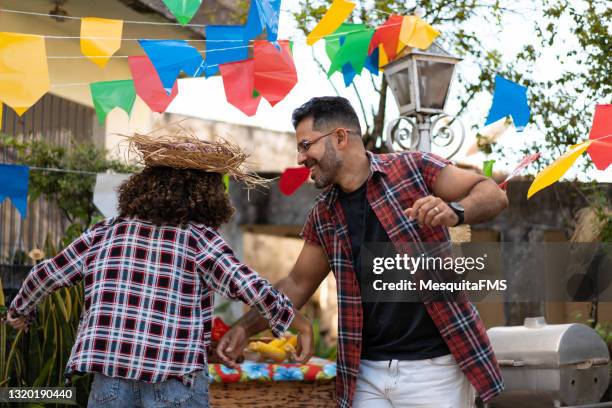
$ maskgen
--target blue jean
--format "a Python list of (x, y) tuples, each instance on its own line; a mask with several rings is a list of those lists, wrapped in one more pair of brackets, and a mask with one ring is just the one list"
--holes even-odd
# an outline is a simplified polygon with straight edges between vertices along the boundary
[(209, 408), (209, 402), (208, 393), (209, 377), (206, 369), (198, 372), (192, 386), (187, 386), (175, 379), (171, 379), (158, 383), (149, 383), (107, 376), (100, 374), (95, 374), (88, 401), (88, 408), (133, 408), (137, 407), (146, 408)]

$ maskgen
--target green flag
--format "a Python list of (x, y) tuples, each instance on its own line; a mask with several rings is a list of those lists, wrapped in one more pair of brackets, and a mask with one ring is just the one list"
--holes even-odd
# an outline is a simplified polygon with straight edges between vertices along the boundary
[(493, 171), (493, 166), (495, 162), (495, 160), (487, 160), (483, 162), (483, 174), (487, 177), (492, 177)]
[(333, 61), (337, 53), (341, 46), (341, 42), (340, 39), (345, 36), (341, 35), (348, 32), (354, 32), (366, 30), (368, 28), (366, 24), (343, 23), (335, 32), (325, 37), (325, 49), (329, 59)]
[(134, 84), (132, 80), (119, 80), (115, 81), (96, 82), (90, 84), (90, 89), (94, 106), (100, 123), (102, 124), (110, 111), (117, 107), (123, 109), (129, 116), (133, 107), (135, 101), (136, 95)]
[(340, 45), (338, 43), (339, 48), (337, 52), (333, 53), (333, 49), (334, 45), (331, 45), (332, 49), (333, 58), (331, 58), (331, 66), (328, 72), (328, 78), (335, 72), (341, 70), (346, 63), (350, 63), (356, 73), (360, 74), (365, 64), (365, 61), (368, 55), (368, 50), (370, 42), (375, 30), (366, 28), (367, 29), (349, 33), (344, 38), (344, 42)]
[(193, 17), (197, 12), (201, 4), (201, 0), (162, 0), (171, 12), (176, 18), (179, 23), (183, 25), (187, 24)]

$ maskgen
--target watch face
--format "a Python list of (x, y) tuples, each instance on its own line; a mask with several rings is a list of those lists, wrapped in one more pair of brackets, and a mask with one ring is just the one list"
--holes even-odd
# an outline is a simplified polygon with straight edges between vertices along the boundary
[(456, 202), (451, 202), (449, 205), (455, 210), (460, 212), (464, 212), (464, 207), (460, 204)]

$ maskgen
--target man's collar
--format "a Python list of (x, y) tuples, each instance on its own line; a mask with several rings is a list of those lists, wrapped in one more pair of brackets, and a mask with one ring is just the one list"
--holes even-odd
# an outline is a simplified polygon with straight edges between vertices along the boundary
[[(387, 174), (387, 170), (386, 166), (387, 162), (383, 156), (367, 151), (366, 150), (366, 154), (369, 160), (370, 172), (373, 175), (379, 173), (385, 175)], [(337, 184), (333, 184), (324, 191), (319, 200), (325, 202), (330, 209), (332, 208), (335, 201), (338, 195), (339, 190), (339, 186)]]

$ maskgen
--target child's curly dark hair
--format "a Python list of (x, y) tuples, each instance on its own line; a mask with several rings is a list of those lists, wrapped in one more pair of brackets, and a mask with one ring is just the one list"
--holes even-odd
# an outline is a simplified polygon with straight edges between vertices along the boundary
[(129, 218), (135, 218), (151, 222), (157, 225), (185, 225), (189, 223), (200, 223), (213, 228), (217, 228), (222, 224), (228, 222), (234, 212), (220, 174), (191, 169), (177, 169), (169, 167), (145, 167), (141, 173), (135, 174), (119, 186), (119, 216)]

